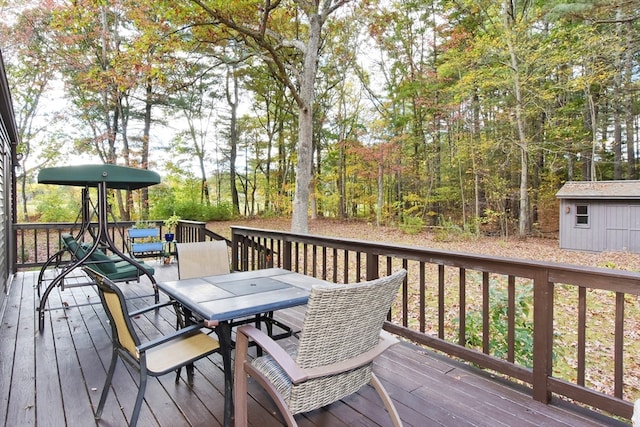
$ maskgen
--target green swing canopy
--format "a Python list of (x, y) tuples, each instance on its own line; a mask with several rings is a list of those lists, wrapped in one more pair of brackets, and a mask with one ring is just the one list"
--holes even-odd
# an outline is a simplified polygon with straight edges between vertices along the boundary
[(96, 187), (101, 183), (106, 183), (106, 187), (114, 189), (134, 190), (146, 187), (160, 183), (160, 175), (153, 171), (110, 164), (88, 164), (83, 165), (42, 168), (39, 172), (38, 177), (38, 183), (47, 184), (54, 184), (74, 186), (91, 187)]

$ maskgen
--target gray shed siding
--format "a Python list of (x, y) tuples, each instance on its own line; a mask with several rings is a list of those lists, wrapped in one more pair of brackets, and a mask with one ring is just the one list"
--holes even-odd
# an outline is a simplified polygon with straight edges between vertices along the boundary
[[(560, 248), (565, 249), (599, 252), (606, 251), (625, 251), (640, 253), (640, 198), (638, 194), (640, 187), (640, 181), (612, 181), (597, 183), (569, 183), (559, 191), (557, 195), (560, 199)], [(578, 206), (587, 206), (588, 214), (588, 224), (578, 223)]]

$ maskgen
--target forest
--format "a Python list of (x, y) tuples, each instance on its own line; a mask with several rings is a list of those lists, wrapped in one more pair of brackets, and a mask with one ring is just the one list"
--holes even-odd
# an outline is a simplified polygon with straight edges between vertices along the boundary
[(40, 167), (83, 162), (103, 162), (159, 170), (164, 182), (138, 194), (113, 194), (118, 217), (125, 220), (156, 218), (177, 213), (187, 219), (209, 219), (206, 214), (224, 205), (232, 215), (292, 216), (292, 231), (307, 231), (307, 218), (361, 219), (377, 224), (396, 224), (408, 227), (455, 226), (476, 234), (480, 229), (527, 236), (557, 214), (556, 191), (569, 180), (637, 180), (640, 56), (640, 6), (636, 0), (316, 0), (101, 0), (47, 1), (11, 0), (1, 3), (0, 44), (7, 68), (20, 134), (19, 203), (20, 220), (46, 219), (46, 209), (63, 212), (69, 196), (34, 184)]

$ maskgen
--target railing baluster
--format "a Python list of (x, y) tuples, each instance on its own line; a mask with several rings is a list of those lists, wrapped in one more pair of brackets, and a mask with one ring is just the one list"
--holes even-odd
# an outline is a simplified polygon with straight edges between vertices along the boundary
[(623, 363), (624, 335), (625, 302), (623, 293), (617, 292), (616, 295), (615, 323), (615, 331), (614, 335), (615, 339), (614, 350), (614, 396), (618, 398), (623, 398), (623, 376), (624, 378)]
[(314, 244), (312, 250), (312, 276), (315, 277), (317, 276), (317, 245)]
[(309, 269), (308, 268), (308, 244), (306, 243), (304, 243), (302, 248), (303, 254), (303, 272), (304, 274), (308, 274)]
[(34, 246), (35, 262), (36, 264), (40, 262), (39, 253), (38, 234), (38, 229), (35, 229), (33, 234), (34, 238)]
[(327, 280), (327, 273), (328, 275), (327, 266), (327, 260), (328, 262), (327, 255), (327, 247), (323, 245), (322, 250), (322, 258), (323, 264), (322, 262), (323, 267), (322, 272), (322, 278), (323, 280)]
[(458, 297), (459, 301), (459, 329), (458, 344), (464, 347), (466, 344), (466, 268), (459, 268), (459, 293)]
[(488, 354), (490, 353), (490, 287), (489, 272), (483, 272), (482, 295), (482, 337), (483, 353)]
[(578, 289), (578, 324), (577, 360), (577, 384), (581, 386), (585, 386), (586, 350), (586, 304), (587, 296), (585, 287), (580, 286)]
[(445, 335), (445, 266), (439, 263), (438, 268), (438, 338), (444, 341)]
[(426, 265), (424, 261), (419, 261), (419, 282), (420, 286), (419, 293), (419, 302), (420, 302), (418, 315), (419, 317), (419, 330), (424, 333), (426, 329), (426, 316), (425, 312), (426, 300), (426, 290), (427, 286), (426, 281)]
[(333, 256), (333, 275), (332, 280), (333, 282), (337, 282), (338, 278), (337, 279), (338, 259), (338, 255), (337, 248), (333, 248), (332, 252)]
[(348, 283), (350, 282), (349, 277), (349, 253), (346, 249), (343, 253), (344, 253), (343, 268), (343, 277), (344, 277), (343, 281), (344, 283)]
[(508, 275), (508, 300), (507, 323), (507, 341), (508, 347), (507, 360), (514, 363), (515, 357), (515, 317), (516, 313), (515, 296), (516, 295), (515, 278), (513, 275)]

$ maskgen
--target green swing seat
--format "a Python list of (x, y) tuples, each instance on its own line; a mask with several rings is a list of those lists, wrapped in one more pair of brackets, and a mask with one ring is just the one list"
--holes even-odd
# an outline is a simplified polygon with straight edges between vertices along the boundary
[[(100, 249), (96, 248), (85, 262), (86, 264), (90, 264), (102, 274), (113, 281), (122, 281), (139, 280), (140, 276), (144, 274), (137, 266), (117, 255), (108, 256)], [(61, 235), (63, 245), (71, 254), (74, 259), (80, 260), (88, 253), (93, 245), (85, 242), (79, 243), (70, 233), (65, 233)], [(155, 271), (151, 266), (141, 261), (135, 260), (152, 276)]]

